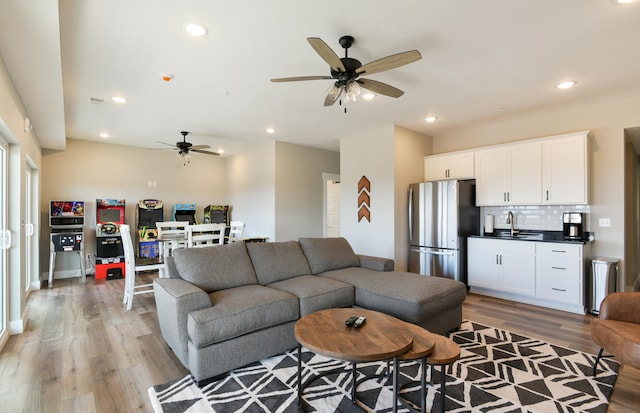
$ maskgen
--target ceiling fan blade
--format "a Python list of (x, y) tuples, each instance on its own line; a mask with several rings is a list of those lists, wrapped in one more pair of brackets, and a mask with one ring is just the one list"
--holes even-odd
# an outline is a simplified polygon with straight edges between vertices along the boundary
[(199, 149), (193, 149), (193, 147), (189, 150), (192, 152), (209, 155), (216, 156), (220, 156), (220, 154), (215, 152), (207, 151)]
[(192, 145), (190, 148), (190, 150), (203, 149), (205, 149), (212, 148), (208, 145)]
[(368, 75), (392, 69), (420, 60), (422, 56), (417, 50), (413, 50), (392, 55), (373, 61), (362, 66), (356, 70), (356, 73), (363, 75)]
[(173, 147), (175, 147), (175, 144), (171, 144), (159, 141), (156, 141), (156, 143), (157, 143), (170, 146)]
[(300, 77), (290, 77), (271, 79), (272, 82), (283, 82), (300, 81), (315, 80), (334, 79), (330, 76), (302, 76)]
[(358, 79), (357, 82), (359, 84), (364, 88), (373, 92), (377, 93), (391, 97), (397, 98), (403, 95), (405, 93), (399, 89), (385, 83), (369, 79)]
[(306, 38), (310, 44), (313, 48), (320, 56), (324, 61), (328, 63), (333, 70), (341, 72), (345, 72), (346, 70), (342, 62), (339, 57), (322, 39), (314, 37)]

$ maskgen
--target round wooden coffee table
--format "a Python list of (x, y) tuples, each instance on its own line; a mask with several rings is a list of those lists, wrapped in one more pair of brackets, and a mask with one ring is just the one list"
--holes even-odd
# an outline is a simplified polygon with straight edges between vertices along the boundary
[[(302, 398), (303, 386), (301, 382), (302, 371), (301, 352), (302, 345), (318, 354), (340, 360), (344, 360), (352, 363), (352, 402), (357, 405), (356, 390), (356, 362), (375, 361), (393, 359), (394, 363), (393, 373), (393, 412), (397, 412), (397, 395), (398, 357), (412, 348), (413, 340), (413, 334), (404, 327), (404, 322), (391, 316), (378, 312), (364, 309), (352, 308), (337, 308), (323, 310), (307, 315), (297, 321), (294, 329), (296, 338), (299, 344), (298, 349), (298, 405), (302, 410)], [(360, 327), (346, 326), (345, 321), (352, 316), (365, 316), (368, 320)]]

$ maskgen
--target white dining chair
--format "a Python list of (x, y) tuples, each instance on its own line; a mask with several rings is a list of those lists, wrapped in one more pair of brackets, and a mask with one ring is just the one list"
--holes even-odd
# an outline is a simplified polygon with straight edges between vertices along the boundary
[(137, 285), (135, 280), (137, 272), (148, 271), (158, 271), (161, 278), (165, 275), (165, 264), (158, 259), (143, 258), (136, 262), (136, 257), (134, 251), (129, 225), (125, 224), (119, 226), (125, 258), (125, 282), (123, 302), (126, 307), (127, 311), (131, 310), (134, 295), (140, 294), (153, 293), (152, 283), (141, 284)]
[(231, 221), (230, 224), (230, 228), (229, 232), (228, 241), (230, 243), (241, 241), (244, 228), (245, 225), (243, 221)]
[(190, 248), (216, 245), (220, 245), (224, 244), (224, 239), (226, 226), (225, 224), (215, 223), (210, 223), (208, 224), (203, 224), (189, 225), (187, 228), (187, 246)]
[(187, 247), (187, 233), (186, 229), (189, 225), (189, 221), (163, 221), (161, 222), (156, 222), (157, 233), (157, 240), (162, 244), (161, 251), (163, 256), (166, 257), (171, 256), (174, 250), (178, 248), (183, 248)]

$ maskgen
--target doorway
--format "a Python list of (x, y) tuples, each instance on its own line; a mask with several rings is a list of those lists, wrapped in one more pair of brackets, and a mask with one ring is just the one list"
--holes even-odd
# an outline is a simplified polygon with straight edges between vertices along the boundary
[(340, 176), (336, 174), (323, 173), (324, 189), (324, 203), (323, 226), (323, 237), (336, 237), (340, 236)]

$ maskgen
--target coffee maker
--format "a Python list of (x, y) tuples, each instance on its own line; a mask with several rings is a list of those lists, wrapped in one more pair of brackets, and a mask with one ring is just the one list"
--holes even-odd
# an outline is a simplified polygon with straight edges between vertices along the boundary
[(568, 212), (563, 214), (563, 238), (573, 240), (581, 240), (585, 238), (584, 217), (584, 213)]

